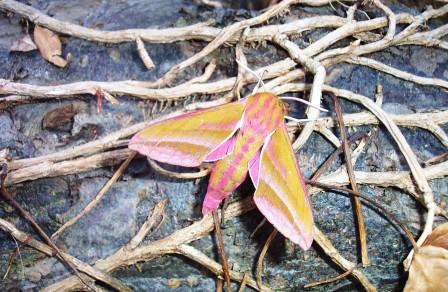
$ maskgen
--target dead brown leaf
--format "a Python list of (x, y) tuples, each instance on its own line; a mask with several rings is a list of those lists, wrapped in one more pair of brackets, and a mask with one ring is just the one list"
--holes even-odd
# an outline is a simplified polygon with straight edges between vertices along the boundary
[(404, 290), (405, 292), (418, 291), (430, 292), (443, 291), (448, 291), (448, 222), (437, 227), (426, 240), (421, 248), (419, 248), (414, 257), (409, 272), (409, 277)]
[(428, 245), (440, 247), (448, 250), (448, 223), (443, 223), (445, 224), (440, 225), (432, 231), (432, 232), (428, 237), (423, 244), (423, 246), (427, 246)]
[(55, 65), (62, 68), (67, 65), (67, 61), (61, 57), (62, 49), (62, 45), (60, 40), (58, 36), (53, 32), (45, 28), (36, 25), (34, 31), (34, 39), (37, 46), (43, 58)]
[(71, 125), (73, 121), (73, 117), (77, 114), (77, 109), (72, 105), (69, 105), (61, 107), (52, 110), (46, 113), (42, 121), (43, 128), (51, 130), (67, 130), (67, 131), (71, 129)]
[(35, 44), (29, 35), (27, 34), (22, 38), (14, 41), (11, 46), (10, 49), (10, 51), (15, 51), (26, 52), (31, 51), (37, 49), (37, 48)]
[(409, 273), (409, 277), (404, 290), (406, 292), (423, 291), (428, 292), (448, 291), (448, 250), (434, 246), (425, 246), (420, 248), (414, 257)]

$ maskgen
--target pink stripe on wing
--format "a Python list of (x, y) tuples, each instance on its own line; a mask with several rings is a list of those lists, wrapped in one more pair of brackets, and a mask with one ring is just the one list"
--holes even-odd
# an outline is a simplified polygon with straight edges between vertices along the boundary
[(174, 165), (178, 165), (188, 167), (196, 167), (201, 164), (203, 159), (197, 155), (195, 155), (179, 151), (173, 148), (170, 149), (165, 147), (149, 146), (145, 144), (139, 144), (135, 143), (133, 144), (129, 144), (129, 149), (136, 151), (145, 155), (154, 160)]
[(283, 212), (262, 196), (255, 196), (254, 200), (258, 208), (261, 212), (268, 220), (277, 229), (285, 236), (305, 250), (309, 249), (313, 241), (313, 236), (304, 232), (304, 227), (298, 222), (290, 222)]
[(182, 143), (198, 145), (200, 146), (215, 147), (217, 143), (217, 138), (219, 138), (220, 142), (224, 140), (222, 133), (218, 136), (211, 134), (209, 135), (205, 135), (202, 133), (195, 131), (184, 131), (180, 130), (180, 133), (172, 133), (161, 136), (154, 135), (149, 137), (141, 137), (137, 134), (130, 140), (129, 144), (142, 143), (155, 144), (155, 145), (166, 142), (171, 143)]

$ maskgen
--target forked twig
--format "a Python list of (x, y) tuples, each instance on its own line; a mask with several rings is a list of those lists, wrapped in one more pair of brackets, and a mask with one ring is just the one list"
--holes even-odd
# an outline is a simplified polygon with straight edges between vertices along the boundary
[(51, 237), (53, 240), (58, 238), (62, 232), (69, 227), (76, 223), (81, 218), (92, 210), (96, 206), (111, 187), (123, 174), (125, 170), (129, 164), (136, 155), (136, 152), (132, 152), (124, 162), (120, 166), (113, 175), (95, 196), (87, 205), (82, 211), (61, 226)]
[(65, 263), (75, 274), (79, 279), (85, 286), (87, 288), (93, 291), (95, 290), (86, 282), (72, 262), (65, 256), (62, 252), (46, 234), (43, 230), (30, 214), (24, 209), (21, 206), (9, 193), (6, 189), (4, 184), (7, 176), (7, 164), (3, 164), (1, 167), (0, 180), (0, 192), (2, 197), (8, 204), (16, 209), (25, 220), (27, 220), (38, 233), (52, 248), (56, 253), (63, 263)]

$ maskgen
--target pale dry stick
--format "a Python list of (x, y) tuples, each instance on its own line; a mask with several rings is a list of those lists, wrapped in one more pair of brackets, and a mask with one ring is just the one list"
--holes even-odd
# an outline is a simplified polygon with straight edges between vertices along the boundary
[[(336, 147), (339, 147), (341, 143), (339, 140), (339, 138), (328, 128), (324, 126), (317, 124), (316, 123), (314, 130), (315, 131), (319, 133)], [(296, 122), (295, 124), (297, 124)]]
[[(323, 51), (330, 46), (340, 40), (358, 33), (372, 30), (371, 25), (379, 20), (380, 18), (370, 20), (366, 21), (352, 22), (348, 22), (342, 26), (324, 36), (309, 46), (304, 50), (308, 56), (315, 55)], [(377, 43), (374, 47), (383, 47), (387, 45), (386, 41), (381, 43)], [(391, 23), (389, 18), (389, 31)]]
[[(172, 99), (178, 99), (196, 93), (218, 93), (231, 89), (235, 82), (235, 78), (229, 78), (220, 81), (207, 84), (186, 85), (182, 85), (171, 88), (156, 89), (142, 88), (146, 83), (138, 81), (96, 82), (90, 81), (54, 86), (35, 86), (11, 82), (9, 81), (0, 79), (0, 94), (19, 94), (28, 95), (41, 98), (70, 97), (74, 95), (85, 94), (95, 94), (97, 88), (101, 88), (113, 94), (133, 95), (141, 98), (165, 100)], [(380, 18), (369, 21), (358, 22), (350, 25), (344, 25), (344, 30), (342, 34), (338, 32), (332, 35), (328, 35), (317, 41), (304, 50), (304, 53), (311, 56), (318, 53), (335, 42), (343, 38), (363, 31), (380, 28), (386, 24), (386, 18)], [(263, 78), (272, 78), (287, 73), (290, 68), (294, 67), (296, 63), (289, 58), (257, 70), (259, 73), (267, 71)], [(435, 10), (431, 10), (423, 19), (428, 19), (432, 17), (437, 17), (447, 12), (445, 7)], [(397, 21), (409, 23), (411, 18), (405, 14), (397, 17)], [(246, 81), (251, 82), (256, 81), (255, 77)], [(380, 47), (375, 47), (373, 51), (383, 49)], [(302, 76), (295, 76), (296, 72), (292, 72), (295, 79)], [(291, 81), (291, 79), (285, 81)]]
[[(99, 260), (95, 263), (94, 267), (103, 271), (110, 272), (118, 268), (135, 264), (139, 262), (145, 262), (164, 255), (178, 253), (177, 250), (180, 246), (199, 239), (209, 234), (214, 228), (212, 216), (206, 216), (200, 220), (161, 239), (153, 241), (145, 245), (136, 248), (132, 250), (121, 248), (112, 255), (104, 259)], [(225, 213), (226, 220), (243, 214), (255, 208), (251, 199), (248, 199), (230, 204)], [(79, 281), (74, 277), (70, 276), (48, 287), (44, 291), (48, 292), (50, 291), (73, 290), (81, 287)], [(205, 262), (204, 267), (209, 268)]]
[(351, 161), (352, 165), (355, 165), (357, 161), (361, 154), (365, 151), (365, 147), (369, 144), (372, 137), (372, 132), (374, 131), (369, 131), (371, 132), (368, 132), (365, 139), (360, 140), (359, 144), (356, 147), (353, 151), (351, 155)]
[[(395, 15), (390, 9), (383, 5), (383, 7), (388, 15), (389, 23), (389, 28), (387, 34), (383, 39), (364, 45), (360, 46), (354, 50), (352, 54), (357, 56), (374, 52), (380, 50), (380, 48), (385, 48), (391, 45), (398, 45), (403, 40), (413, 34), (420, 25), (432, 18), (436, 18), (448, 13), (448, 4), (438, 9), (429, 9), (414, 18), (410, 25), (404, 30), (394, 37), (396, 24), (401, 22), (398, 15)], [(310, 45), (307, 49), (312, 50), (312, 51), (318, 49), (314, 47), (321, 47), (323, 44), (315, 44), (320, 42), (327, 46), (329, 44), (341, 39), (339, 33), (345, 37), (346, 37), (348, 32), (347, 29), (351, 24), (347, 24), (322, 38), (314, 44)], [(358, 26), (363, 22), (358, 22), (354, 24)], [(337, 51), (341, 49), (333, 49)], [(317, 58), (319, 60), (323, 59)]]
[(14, 106), (18, 104), (24, 104), (33, 102), (32, 98), (31, 100), (30, 97), (31, 96), (17, 95), (7, 95), (9, 96), (4, 96), (0, 97), (0, 110), (8, 109), (9, 108)]
[(401, 79), (412, 82), (417, 84), (424, 85), (440, 87), (448, 90), (448, 81), (442, 79), (434, 78), (421, 77), (395, 68), (370, 58), (353, 56), (345, 60), (345, 62), (369, 67)]
[(155, 68), (155, 66), (145, 47), (143, 42), (140, 37), (136, 37), (135, 41), (136, 39), (137, 50), (140, 57), (147, 70), (151, 70), (151, 69)]
[(292, 96), (279, 96), (279, 99), (282, 100), (291, 100), (299, 102), (303, 104), (305, 104), (309, 106), (319, 110), (320, 111), (324, 112), (328, 112), (328, 110), (322, 107), (317, 107), (307, 100)]
[[(149, 126), (162, 120), (177, 116), (188, 111), (192, 111), (197, 109), (220, 105), (228, 101), (224, 99), (219, 99), (209, 102), (205, 102), (187, 105), (184, 110), (179, 110), (152, 120), (139, 123), (134, 125), (117, 131), (97, 140), (89, 142), (85, 144), (50, 154), (32, 158), (14, 160), (8, 163), (8, 168), (11, 170), (15, 170), (20, 169), (20, 171), (14, 174), (15, 179), (11, 182), (14, 184), (20, 182), (16, 179), (22, 179), (30, 174), (27, 173), (29, 172), (33, 174), (38, 172), (38, 166), (29, 170), (25, 169), (39, 164), (42, 166), (47, 166), (59, 161), (72, 159), (81, 156), (86, 156), (107, 150), (113, 148), (126, 146), (128, 142), (127, 140), (120, 140), (126, 137), (128, 137)], [(88, 165), (83, 165), (83, 167), (88, 167)]]
[[(193, 39), (210, 40), (218, 33), (219, 29), (214, 29), (208, 26), (212, 23), (200, 23), (184, 27), (177, 28), (155, 29), (129, 29), (113, 31), (105, 31), (93, 29), (55, 19), (30, 6), (17, 1), (7, 0), (2, 0), (0, 3), (0, 9), (18, 14), (36, 24), (47, 28), (53, 31), (91, 41), (111, 43), (132, 42), (138, 37), (147, 42), (162, 43), (168, 43), (176, 41)], [(206, 31), (201, 31), (202, 27)]]
[[(109, 134), (104, 137), (97, 140), (86, 143), (82, 145), (60, 151), (55, 153), (32, 158), (14, 160), (8, 163), (8, 168), (11, 170), (33, 166), (37, 164), (55, 162), (71, 159), (76, 157), (89, 155), (113, 148), (127, 145), (128, 141), (122, 139), (128, 137), (149, 126), (162, 120), (177, 116), (185, 112), (185, 110), (178, 110), (166, 115), (162, 117), (156, 118), (150, 121), (145, 121)], [(215, 101), (213, 105), (223, 104), (226, 101), (222, 100), (217, 102)], [(187, 108), (190, 110), (196, 110), (195, 105), (191, 105)]]
[(395, 42), (399, 41), (417, 32), (418, 28), (423, 25), (428, 21), (428, 19), (434, 16), (439, 13), (446, 13), (448, 8), (448, 5), (446, 5), (441, 7), (438, 9), (433, 9), (432, 5), (427, 7), (426, 11), (425, 11), (419, 15), (415, 16), (413, 21), (403, 30), (399, 33), (395, 39)]
[(209, 80), (216, 68), (217, 61), (216, 58), (213, 58), (206, 67), (203, 74), (200, 76), (195, 77), (191, 79), (184, 83), (186, 84), (203, 83)]
[[(22, 93), (42, 98), (48, 98), (72, 96), (74, 94), (95, 94), (97, 88), (102, 88), (107, 91), (116, 94), (125, 94), (137, 96), (142, 98), (165, 99), (174, 99), (196, 93), (215, 93), (230, 89), (234, 81), (230, 78), (219, 82), (215, 82), (206, 87), (206, 89), (202, 86), (197, 87), (187, 86), (157, 90), (145, 89), (135, 85), (146, 83), (136, 82), (94, 82), (90, 81), (49, 87), (45, 88), (33, 86), (17, 84), (12, 83), (6, 80), (0, 80), (0, 94)], [(263, 68), (262, 72), (267, 71), (266, 78), (274, 77), (285, 72), (295, 64), (292, 60), (284, 60)], [(384, 18), (371, 21), (373, 23), (361, 23), (353, 28), (360, 31), (377, 28), (385, 24)], [(409, 22), (409, 17), (405, 15), (398, 19)], [(325, 43), (316, 49), (323, 49), (320, 47), (330, 45), (331, 43)], [(320, 40), (313, 45), (321, 42)]]
[(307, 116), (311, 121), (305, 125), (295, 142), (293, 143), (293, 147), (297, 149), (303, 146), (310, 136), (315, 126), (315, 121), (319, 116), (320, 113), (318, 109), (320, 107), (322, 95), (322, 86), (325, 80), (326, 72), (325, 67), (320, 63), (310, 58), (294, 43), (288, 40), (285, 35), (276, 35), (273, 39), (274, 42), (286, 50), (292, 59), (299, 64), (303, 65), (308, 70), (314, 74), (313, 84), (311, 88), (310, 96), (309, 100), (313, 107), (308, 106), (306, 112)]
[(169, 199), (164, 199), (156, 204), (147, 218), (140, 228), (136, 235), (122, 248), (128, 250), (133, 250), (138, 247), (138, 246), (150, 232), (156, 230), (158, 226), (160, 226), (165, 218), (164, 212), (169, 202)]
[[(433, 9), (431, 8), (419, 15), (414, 17), (414, 19), (408, 27), (390, 40), (386, 37), (378, 41), (354, 48), (351, 52), (351, 56), (358, 56), (375, 52), (390, 46), (394, 46), (406, 44), (419, 44), (419, 41), (412, 43), (407, 40), (414, 35), (417, 28), (425, 22), (432, 18), (436, 18), (448, 13), (448, 4), (438, 9)], [(345, 48), (337, 48), (323, 53), (316, 57), (318, 61), (323, 61), (324, 58), (338, 54), (338, 53)], [(444, 25), (434, 30), (434, 34), (439, 37), (440, 37), (446, 34), (445, 29), (446, 25)], [(327, 43), (333, 38), (337, 38), (336, 34), (328, 38)], [(338, 29), (318, 41), (319, 42), (340, 29)], [(400, 23), (398, 15), (396, 18), (397, 23)], [(339, 62), (331, 61), (332, 65)], [(341, 30), (348, 25), (348, 24), (340, 28)], [(420, 37), (424, 37), (422, 34)]]
[[(167, 205), (168, 201), (167, 200), (163, 200), (156, 204), (151, 212), (135, 236), (125, 245), (121, 248), (115, 253), (125, 253), (134, 250), (148, 234), (151, 230), (156, 225), (163, 220), (164, 215), (164, 211)], [(64, 290), (65, 291), (70, 289), (63, 290), (65, 289), (57, 284), (59, 283), (54, 284), (40, 291), (44, 291), (48, 292), (52, 291), (56, 292)], [(79, 288), (79, 281), (75, 281), (77, 286), (75, 287)], [(104, 269), (98, 269), (102, 271)]]
[(119, 101), (119, 100), (112, 95), (106, 91), (101, 89), (99, 89), (100, 92), (103, 97), (112, 104), (114, 105), (117, 104), (121, 103)]
[(388, 17), (389, 22), (388, 25), (388, 30), (385, 36), (384, 37), (384, 41), (389, 42), (393, 39), (396, 31), (396, 17), (392, 10), (387, 6), (383, 4), (380, 0), (373, 0), (373, 3), (379, 8), (385, 12)]
[[(379, 0), (373, 0), (373, 3), (387, 14), (388, 20), (388, 30), (385, 36), (381, 39), (365, 45), (358, 47), (356, 51), (359, 51), (358, 55), (361, 54), (365, 54), (373, 52), (378, 50), (378, 48), (384, 48), (389, 46), (393, 42), (396, 30), (397, 18), (390, 8), (385, 5)], [(341, 27), (341, 31), (346, 25), (343, 27)], [(336, 29), (332, 34), (337, 31)]]
[(441, 39), (443, 37), (448, 33), (448, 23), (430, 31), (423, 32), (419, 32), (408, 36), (397, 42), (397, 45), (413, 45), (434, 46), (443, 49), (448, 50), (448, 42)]
[[(443, 112), (427, 113), (422, 113), (398, 115), (388, 115), (391, 120), (399, 126), (408, 127), (418, 127), (427, 130), (439, 139), (442, 144), (448, 147), (448, 136), (440, 125), (448, 123), (448, 111), (441, 111)], [(344, 115), (344, 123), (348, 126), (357, 126), (371, 124), (379, 124), (380, 120), (374, 114), (367, 112), (362, 112), (358, 113)], [(297, 91), (303, 91), (311, 87), (310, 86), (302, 83), (288, 83), (276, 87), (272, 89), (272, 92), (278, 95), (286, 92)], [(318, 118), (315, 124), (319, 127), (335, 127), (336, 125), (334, 118), (328, 117)], [(304, 124), (302, 122), (298, 124)]]
[[(368, 31), (370, 26), (375, 19), (367, 21), (355, 22), (348, 22), (341, 27), (329, 33), (303, 50), (303, 53), (310, 56), (321, 53), (313, 59), (319, 62), (320, 60), (325, 67), (337, 64), (343, 60), (334, 57), (337, 56), (356, 51), (357, 55), (369, 53), (383, 49), (391, 44), (392, 40), (388, 40), (390, 35), (395, 32), (395, 26), (397, 18), (394, 14), (392, 22), (389, 18), (389, 28), (387, 38), (386, 37), (378, 41), (361, 46), (359, 46), (359, 41), (355, 42), (344, 48), (338, 48), (323, 52), (327, 48), (337, 42), (347, 37), (363, 32)], [(295, 80), (302, 77), (304, 73), (301, 69), (297, 69), (289, 72), (288, 73), (273, 80), (266, 85), (269, 87), (274, 87), (281, 84)], [(429, 18), (440, 14), (434, 13), (426, 17)], [(441, 14), (448, 12), (443, 10)], [(334, 60), (326, 59), (330, 57)], [(293, 67), (288, 64), (288, 68)]]
[(355, 20), (354, 19), (355, 13), (358, 7), (358, 3), (356, 3), (354, 4), (348, 8), (347, 13), (346, 11), (347, 17), (346, 15), (347, 21), (347, 22), (351, 22)]
[[(246, 41), (248, 35), (250, 31), (249, 27), (242, 32), (240, 40), (235, 47), (235, 60), (238, 66), (238, 71), (234, 87), (229, 94), (233, 96), (236, 96), (239, 101), (241, 97), (240, 91), (246, 78), (246, 74), (251, 73), (245, 68), (249, 68), (248, 66), (247, 59), (244, 53), (244, 45)], [(257, 77), (259, 76), (254, 76)]]
[[(415, 16), (413, 22), (409, 25), (403, 30), (394, 37), (391, 41), (387, 41), (386, 44), (391, 45), (398, 45), (404, 40), (410, 36), (416, 33), (417, 29), (422, 25), (428, 21), (429, 19), (438, 17), (442, 16), (448, 12), (448, 4), (437, 9), (430, 7), (425, 11), (419, 15)], [(357, 50), (356, 55), (359, 55), (371, 53), (377, 51), (378, 44), (383, 45), (378, 41), (368, 45), (362, 46)]]
[[(437, 206), (434, 202), (432, 191), (425, 177), (421, 167), (415, 155), (399, 129), (395, 123), (390, 118), (381, 108), (368, 98), (359, 94), (356, 94), (350, 91), (324, 85), (322, 90), (331, 92), (336, 95), (361, 104), (374, 114), (382, 123), (390, 133), (398, 145), (406, 160), (417, 185), (420, 191), (422, 192), (425, 205), (428, 211), (427, 218), (424, 230), (416, 244), (420, 246), (426, 237), (431, 231), (434, 218), (434, 213)], [(285, 84), (280, 91), (296, 91), (295, 89), (301, 90), (303, 88), (303, 84)]]
[[(124, 284), (119, 280), (98, 269), (91, 266), (66, 253), (62, 253), (64, 257), (71, 261), (76, 268), (85, 273), (93, 278), (108, 284), (112, 287), (121, 291), (131, 291), (131, 289)], [(35, 239), (29, 239), (33, 237), (26, 233), (19, 230), (11, 223), (1, 218), (0, 219), (0, 229), (4, 230), (5, 232), (9, 233), (22, 243), (25, 243), (29, 246), (49, 256), (54, 256), (54, 250), (50, 246), (39, 241)], [(79, 279), (74, 276), (73, 277), (79, 282)], [(80, 282), (80, 288), (83, 288), (83, 286)], [(89, 280), (83, 276), (87, 281)]]
[(327, 59), (328, 59), (332, 58), (337, 60), (341, 60), (341, 58), (343, 58), (344, 62), (347, 57), (345, 57), (345, 55), (350, 56), (355, 49), (360, 46), (361, 42), (358, 38), (358, 40), (351, 42), (348, 46), (340, 48), (337, 48), (322, 52), (316, 57), (318, 60), (322, 60), (324, 64), (328, 64), (326, 67), (330, 65), (334, 65), (340, 63), (338, 62), (334, 62), (328, 63)]
[[(371, 186), (375, 186), (383, 188), (392, 187), (400, 189), (408, 193), (418, 201), (425, 207), (426, 207), (422, 197), (418, 193), (411, 175), (409, 172), (405, 171), (370, 172), (355, 171), (355, 175), (358, 183)], [(345, 167), (342, 167), (337, 170), (327, 175), (324, 176), (318, 181), (326, 184), (340, 186), (344, 186), (349, 184), (349, 180), (346, 171)], [(428, 180), (431, 180), (448, 176), (448, 163), (444, 162), (442, 163), (424, 168), (425, 176)], [(437, 205), (436, 214), (448, 218), (448, 214), (447, 211)], [(313, 194), (320, 191), (317, 189), (312, 188), (308, 191)]]
[(175, 178), (184, 179), (194, 179), (201, 178), (208, 175), (210, 173), (211, 169), (210, 167), (202, 169), (196, 172), (178, 172), (170, 171), (162, 167), (154, 160), (148, 158), (148, 163), (149, 161), (150, 166), (158, 172), (164, 175)]
[[(220, 264), (211, 259), (200, 251), (195, 248), (187, 244), (183, 244), (176, 248), (175, 252), (180, 254), (198, 263), (209, 270), (214, 274), (218, 276), (222, 275), (222, 268)], [(233, 281), (241, 282), (243, 284), (244, 280), (248, 286), (258, 291), (272, 291), (270, 288), (264, 285), (259, 288), (255, 280), (253, 279), (246, 273), (241, 277), (241, 273), (236, 272), (229, 269), (230, 276)]]
[[(153, 122), (147, 122), (137, 128), (133, 126), (118, 131), (109, 135), (104, 138), (97, 141), (87, 143), (68, 150), (62, 150), (51, 155), (47, 155), (34, 158), (12, 161), (10, 165), (15, 163), (16, 167), (20, 162), (22, 168), (14, 171), (9, 174), (6, 184), (11, 185), (19, 183), (23, 181), (37, 179), (46, 176), (48, 172), (53, 175), (64, 175), (82, 172), (112, 164), (125, 159), (129, 155), (130, 151), (125, 149), (118, 152), (107, 152), (100, 154), (96, 154), (90, 157), (85, 157), (74, 160), (57, 163), (51, 161), (58, 161), (62, 159), (70, 159), (84, 152), (87, 154), (107, 149), (106, 145), (111, 145), (112, 139), (120, 138), (134, 134), (140, 128), (148, 127)], [(436, 126), (441, 129), (440, 136), (433, 132), (441, 140), (444, 145), (448, 145), (448, 139), (446, 135), (438, 124), (448, 123), (448, 111), (443, 112), (422, 114), (424, 113), (404, 115), (391, 115), (390, 117), (397, 125), (409, 127), (418, 127), (431, 130), (428, 125)], [(344, 122), (347, 126), (354, 126), (379, 123), (378, 119), (373, 115), (366, 112), (351, 114), (345, 115)], [(328, 128), (336, 126), (333, 118), (321, 118), (316, 123), (316, 127)], [(293, 89), (288, 85), (280, 87), (276, 90), (281, 93), (288, 91), (300, 89), (300, 84), (295, 84)], [(190, 178), (204, 175), (206, 171), (194, 174), (183, 174), (181, 178)], [(191, 106), (192, 110), (196, 107), (202, 108), (206, 105), (215, 105), (215, 101), (208, 103), (199, 103)], [(157, 120), (161, 120), (173, 116), (171, 114)], [(50, 161), (48, 163), (41, 163), (46, 160)], [(42, 171), (42, 169), (47, 169), (47, 173)], [(220, 104), (226, 101), (221, 99)], [(95, 162), (91, 165), (86, 163)], [(302, 84), (302, 88), (306, 86)]]
[(371, 283), (368, 278), (364, 275), (360, 269), (356, 268), (355, 264), (343, 258), (332, 244), (330, 240), (315, 226), (314, 229), (314, 240), (330, 258), (332, 261), (345, 270), (352, 270), (351, 275), (355, 277), (362, 285), (368, 292), (372, 292), (377, 291), (376, 287)]
[[(129, 136), (136, 132), (131, 129), (131, 128), (139, 124), (119, 130), (99, 139), (77, 146), (52, 153), (31, 158), (27, 158), (11, 160), (8, 165), (10, 171), (27, 168), (39, 164), (47, 162), (52, 162), (52, 163), (75, 158), (82, 156), (86, 157), (90, 155), (116, 148), (127, 146), (129, 140), (119, 140), (123, 137)], [(128, 133), (129, 129), (131, 133)]]
[[(315, 51), (315, 54), (320, 52), (332, 44), (339, 40), (349, 36), (355, 33), (363, 32), (370, 23), (360, 22), (353, 25), (349, 23), (329, 34), (315, 43), (314, 43), (307, 48), (310, 51)], [(392, 12), (389, 16), (389, 29), (386, 37), (376, 42), (369, 44), (363, 46), (363, 54), (375, 51), (382, 47), (385, 47), (391, 43), (390, 36), (395, 33), (396, 17)], [(439, 16), (447, 12), (444, 8), (448, 8), (448, 4), (447, 7), (443, 7), (437, 10), (428, 11), (422, 14), (418, 19), (418, 21), (414, 21), (411, 25), (416, 23), (420, 23), (422, 20), (426, 20), (430, 18)], [(167, 77), (169, 79), (177, 74), (177, 68), (173, 67), (173, 72), (172, 77), (168, 76), (170, 72), (156, 82), (149, 85), (151, 86), (155, 85), (160, 86), (160, 82), (164, 83), (163, 78)], [(408, 30), (408, 34), (400, 33), (400, 37), (403, 38), (412, 32)], [(193, 59), (196, 55), (182, 63), (188, 65), (188, 60)], [(305, 50), (305, 48), (304, 53), (308, 53)], [(205, 47), (203, 51), (205, 51)]]
[(209, 6), (216, 8), (223, 8), (223, 6), (221, 2), (212, 0), (201, 0), (202, 3)]
[[(16, 1), (6, 0), (0, 1), (0, 9), (12, 12), (19, 15), (38, 25), (43, 26), (53, 31), (83, 39), (100, 42), (111, 43), (133, 42), (138, 37), (146, 42), (155, 43), (170, 43), (179, 41), (192, 40), (212, 41), (221, 32), (221, 28), (209, 27), (213, 22), (211, 21), (183, 27), (159, 29), (128, 29), (112, 31), (105, 31), (89, 28), (55, 19), (30, 6)], [(287, 24), (279, 25), (269, 25), (258, 28), (250, 35), (248, 41), (258, 41), (269, 39), (276, 33), (284, 33), (290, 35), (296, 35), (306, 30), (323, 27), (337, 27), (343, 25), (346, 21), (344, 18), (331, 15), (329, 16), (319, 16), (302, 19)], [(299, 1), (303, 5), (318, 6), (326, 5), (329, 1), (321, 1), (310, 0), (308, 1)], [(227, 40), (227, 42), (234, 43), (238, 42), (240, 36), (234, 35)]]
[(45, 177), (54, 177), (64, 175), (77, 173), (106, 166), (114, 165), (126, 159), (133, 151), (129, 149), (122, 149), (118, 150), (115, 150), (93, 155), (89, 157), (72, 160), (53, 163), (54, 162), (44, 162), (25, 168), (16, 170), (9, 173), (4, 186), (8, 186), (22, 182)]
[(51, 247), (59, 259), (65, 265), (72, 271), (81, 282), (87, 290), (91, 290), (94, 291), (94, 288), (90, 286), (90, 284), (86, 282), (84, 278), (75, 266), (65, 255), (59, 247), (55, 244), (27, 210), (22, 207), (8, 191), (4, 184), (7, 174), (7, 164), (3, 164), (0, 175), (0, 191), (1, 197), (7, 204), (15, 209), (20, 215), (24, 219), (28, 222), (41, 238), (43, 238), (47, 244)]
[(193, 104), (186, 104), (183, 108), (187, 111), (192, 111), (200, 109), (204, 109), (212, 107), (221, 105), (226, 103), (232, 100), (227, 97), (223, 97), (221, 98), (215, 99), (210, 101), (198, 102), (197, 102)]
[[(183, 84), (168, 88), (158, 88), (156, 89), (143, 87), (140, 81), (135, 82), (125, 81), (108, 82), (96, 81), (81, 81), (62, 85), (44, 86), (39, 86), (21, 83), (17, 83), (4, 79), (0, 79), (0, 95), (29, 95), (28, 101), (26, 98), (21, 98), (21, 102), (40, 100), (42, 101), (57, 98), (73, 98), (73, 96), (86, 94), (94, 96), (98, 88), (114, 95), (128, 95), (144, 99), (156, 100), (161, 101), (178, 100), (190, 95), (199, 94), (209, 94), (220, 93), (231, 89), (235, 82), (236, 78), (232, 77), (223, 80), (210, 82), (211, 83)], [(277, 64), (277, 72), (273, 71), (272, 75), (279, 74), (286, 71)], [(5, 107), (9, 106), (10, 101), (6, 101), (0, 100), (0, 107)], [(249, 82), (255, 82), (255, 77), (246, 81)]]
[[(426, 238), (432, 231), (432, 229), (435, 213), (437, 206), (434, 201), (434, 197), (431, 189), (420, 165), (415, 155), (399, 129), (382, 109), (377, 106), (373, 101), (366, 97), (349, 91), (331, 87), (325, 85), (324, 90), (332, 92), (337, 95), (362, 104), (364, 106), (377, 116), (378, 118), (388, 130), (395, 140), (408, 163), (409, 167), (417, 185), (422, 194), (427, 210), (427, 214), (424, 229), (417, 242), (419, 247), (424, 242)], [(404, 263), (405, 269), (408, 269), (412, 260), (413, 249), (408, 256)]]
[(207, 44), (202, 50), (191, 57), (174, 66), (166, 72), (163, 76), (153, 83), (151, 83), (151, 87), (160, 87), (171, 83), (177, 76), (181, 72), (186, 68), (191, 66), (211, 53), (218, 48), (237, 32), (246, 28), (252, 26), (262, 23), (286, 9), (293, 4), (299, 3), (301, 0), (285, 0), (271, 7), (265, 12), (253, 18), (234, 23), (221, 30), (214, 40)]
[(443, 154), (437, 155), (425, 161), (424, 161), (423, 165), (426, 167), (432, 165), (442, 162), (446, 161), (448, 158), (448, 152), (444, 152)]
[(113, 175), (89, 203), (74, 217), (69, 220), (62, 225), (51, 237), (54, 240), (58, 238), (62, 232), (63, 232), (69, 227), (73, 225), (81, 219), (85, 215), (95, 208), (96, 205), (100, 202), (103, 197), (116, 181), (121, 177), (128, 166), (137, 153), (136, 152), (132, 152), (120, 166)]
[[(439, 112), (420, 113), (397, 115), (389, 115), (393, 122), (402, 127), (415, 127), (427, 130), (431, 133), (446, 147), (448, 147), (448, 136), (440, 125), (448, 123), (448, 111), (443, 111)], [(359, 112), (361, 113), (348, 114), (344, 115), (344, 124), (349, 127), (365, 125), (373, 125), (381, 123), (375, 116), (369, 112)], [(324, 117), (316, 120), (316, 130), (332, 128), (336, 126), (334, 117)], [(293, 122), (288, 125), (293, 126)]]

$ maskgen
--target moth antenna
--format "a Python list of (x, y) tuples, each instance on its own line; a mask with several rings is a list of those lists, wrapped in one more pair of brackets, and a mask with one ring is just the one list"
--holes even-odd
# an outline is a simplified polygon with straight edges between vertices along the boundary
[(255, 94), (258, 90), (260, 86), (261, 85), (265, 90), (265, 85), (263, 81), (261, 76), (260, 76), (254, 71), (248, 67), (248, 66), (236, 59), (234, 60), (247, 71), (255, 76), (258, 80), (258, 81), (252, 92), (252, 94)]
[(319, 110), (324, 112), (328, 112), (328, 110), (321, 107), (316, 106), (311, 103), (308, 101), (300, 98), (294, 97), (278, 97), (282, 100), (294, 100), (308, 105)]
[(319, 118), (315, 119), (299, 119), (295, 118), (285, 115), (285, 119), (286, 119), (296, 122), (300, 123), (304, 122), (308, 122), (315, 121), (319, 120)]
[[(252, 92), (252, 95), (256, 93), (257, 93), (262, 81), (260, 78), (257, 83)], [(264, 83), (263, 82), (262, 87), (264, 87)]]

